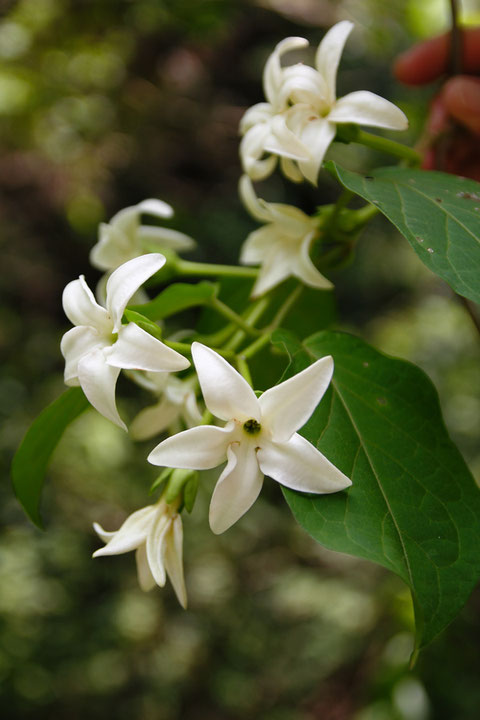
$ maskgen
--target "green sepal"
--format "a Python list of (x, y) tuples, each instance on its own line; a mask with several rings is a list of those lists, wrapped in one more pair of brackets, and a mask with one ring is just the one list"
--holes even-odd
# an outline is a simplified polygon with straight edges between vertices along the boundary
[(165, 493), (165, 499), (167, 503), (173, 503), (178, 497), (184, 488), (185, 484), (189, 481), (191, 477), (198, 473), (197, 471), (189, 469), (174, 469), (168, 480)]
[(183, 497), (185, 509), (190, 513), (192, 512), (196, 498), (199, 482), (199, 475), (198, 471), (194, 471), (194, 472), (190, 478), (185, 484), (183, 491)]
[(154, 322), (150, 319), (137, 311), (127, 308), (124, 313), (124, 315), (128, 322), (133, 322), (141, 328), (156, 338), (160, 340), (162, 339), (162, 331), (160, 327)]
[(156, 491), (163, 483), (167, 481), (170, 476), (173, 472), (173, 468), (165, 468), (162, 472), (156, 479), (152, 484), (150, 490), (150, 494)]

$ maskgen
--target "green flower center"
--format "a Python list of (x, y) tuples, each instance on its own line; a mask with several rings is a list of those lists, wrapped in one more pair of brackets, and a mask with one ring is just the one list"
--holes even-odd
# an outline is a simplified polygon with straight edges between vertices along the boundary
[(251, 435), (255, 435), (259, 433), (261, 430), (261, 425), (255, 419), (251, 418), (244, 423), (243, 428), (245, 432)]

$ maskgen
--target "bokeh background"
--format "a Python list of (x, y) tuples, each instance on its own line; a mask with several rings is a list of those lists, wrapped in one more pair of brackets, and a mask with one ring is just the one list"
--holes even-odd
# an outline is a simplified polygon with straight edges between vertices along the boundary
[[(87, 261), (100, 221), (147, 197), (160, 197), (177, 210), (170, 225), (198, 239), (193, 258), (235, 263), (240, 245), (254, 226), (238, 201), (238, 121), (247, 107), (262, 99), (261, 69), (274, 44), (287, 35), (307, 36), (314, 48), (327, 28), (340, 19), (354, 20), (356, 27), (346, 47), (339, 77), (340, 95), (357, 88), (373, 90), (399, 104), (412, 120), (405, 142), (418, 138), (434, 87), (412, 90), (395, 84), (390, 70), (393, 57), (418, 39), (445, 30), (449, 22), (447, 0), (188, 0), (0, 0), (0, 211), (1, 221), (0, 394), (2, 483), (0, 487), (0, 716), (6, 720), (127, 720), (475, 720), (479, 711), (480, 593), (475, 593), (456, 622), (422, 654), (414, 671), (406, 669), (413, 639), (410, 596), (402, 582), (379, 567), (321, 549), (294, 523), (277, 487), (270, 483), (252, 510), (226, 534), (215, 538), (208, 529), (205, 515), (214, 477), (203, 479), (195, 509), (186, 521), (185, 561), (190, 610), (183, 612), (169, 587), (144, 595), (137, 586), (133, 555), (91, 560), (99, 542), (91, 528), (93, 520), (116, 529), (127, 514), (149, 502), (148, 489), (157, 472), (144, 461), (151, 444), (136, 444), (92, 410), (68, 429), (53, 459), (43, 505), (45, 533), (29, 524), (13, 496), (8, 475), (9, 460), (33, 417), (63, 390), (59, 337), (69, 326), (60, 306), (64, 284), (84, 272), (91, 285), (99, 278)], [(363, 234), (353, 264), (336, 274), (339, 327), (362, 335), (383, 351), (417, 362), (437, 384), (447, 425), (478, 477), (480, 460), (473, 432), (480, 426), (479, 345), (471, 319), (446, 286), (423, 267), (405, 241), (380, 218)], [(276, 176), (262, 186), (266, 198), (297, 203), (307, 211), (336, 197), (338, 189), (323, 175), (318, 189), (292, 186)], [(392, 161), (355, 146), (334, 146), (328, 155), (354, 170)], [(468, 22), (480, 23), (478, 2), (462, 3)], [(127, 414), (133, 403), (127, 381), (119, 385)]]

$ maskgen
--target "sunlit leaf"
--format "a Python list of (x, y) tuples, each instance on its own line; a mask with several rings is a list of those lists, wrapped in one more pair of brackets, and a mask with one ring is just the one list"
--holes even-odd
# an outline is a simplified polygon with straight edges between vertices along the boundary
[(14, 457), (11, 468), (11, 474), (15, 492), (26, 513), (35, 524), (42, 528), (42, 522), (39, 509), (45, 474), (50, 458), (62, 435), (67, 426), (81, 414), (89, 405), (88, 401), (80, 388), (70, 388), (40, 413), (27, 432)]
[(382, 168), (371, 172), (367, 177), (346, 170), (331, 162), (328, 167), (345, 187), (372, 203), (393, 223), (409, 242), (416, 253), (425, 265), (449, 284), (457, 293), (480, 303), (480, 183), (453, 175), (439, 172), (395, 167)]
[(331, 354), (336, 366), (331, 386), (302, 433), (353, 481), (347, 492), (321, 496), (308, 495), (285, 490), (285, 496), (297, 520), (315, 539), (328, 548), (371, 560), (395, 572), (409, 585), (412, 592), (416, 619), (417, 649), (429, 643), (457, 614), (469, 596), (480, 574), (480, 493), (462, 457), (448, 435), (443, 423), (436, 392), (426, 375), (412, 364), (385, 356), (351, 335), (323, 331), (300, 343), (284, 333), (277, 333), (274, 341), (290, 351), (293, 370), (298, 370), (320, 357)]

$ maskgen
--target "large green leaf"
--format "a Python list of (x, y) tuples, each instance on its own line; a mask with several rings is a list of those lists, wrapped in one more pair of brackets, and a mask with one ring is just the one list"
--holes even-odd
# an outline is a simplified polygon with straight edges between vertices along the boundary
[(205, 281), (193, 284), (185, 283), (175, 283), (169, 286), (150, 302), (140, 305), (130, 306), (131, 310), (135, 311), (152, 320), (159, 320), (170, 316), (176, 313), (195, 306), (205, 305), (218, 293), (218, 285)]
[(65, 392), (45, 409), (36, 419), (27, 432), (14, 457), (11, 468), (11, 474), (15, 492), (26, 513), (37, 526), (42, 527), (42, 523), (39, 510), (40, 499), (46, 470), (49, 460), (64, 431), (69, 424), (89, 406), (88, 401), (80, 388), (71, 388)]
[(454, 175), (433, 171), (393, 167), (377, 169), (367, 176), (348, 171), (330, 162), (328, 167), (345, 187), (372, 203), (393, 223), (409, 242), (416, 253), (425, 265), (449, 284), (457, 293), (480, 303), (480, 183)]
[(326, 355), (333, 355), (335, 368), (331, 386), (302, 433), (351, 479), (353, 484), (348, 491), (331, 495), (313, 496), (286, 490), (285, 496), (298, 522), (323, 546), (374, 561), (397, 573), (410, 586), (414, 602), (417, 628), (417, 648), (429, 643), (456, 615), (467, 599), (480, 574), (480, 492), (459, 452), (449, 438), (443, 423), (436, 392), (426, 375), (412, 364), (385, 356), (351, 335), (323, 331), (300, 343), (281, 331), (274, 340), (289, 351), (295, 371)]

